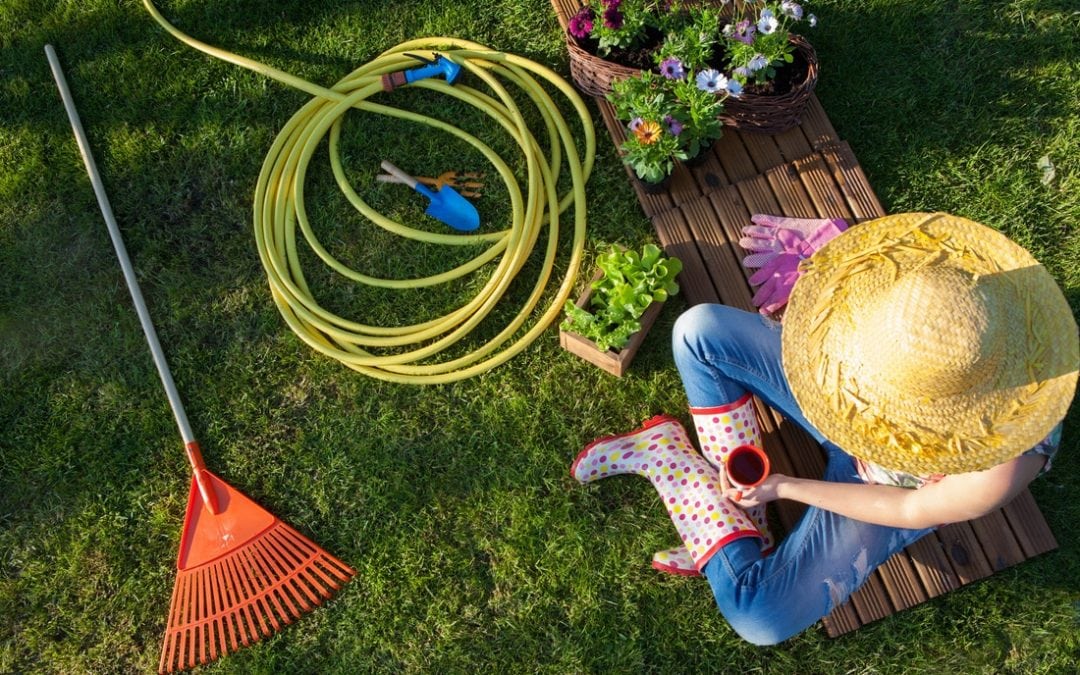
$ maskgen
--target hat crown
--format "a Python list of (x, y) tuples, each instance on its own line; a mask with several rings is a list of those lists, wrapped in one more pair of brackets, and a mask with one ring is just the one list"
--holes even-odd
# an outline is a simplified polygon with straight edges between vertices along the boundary
[(864, 314), (868, 330), (858, 333), (861, 343), (855, 351), (865, 372), (875, 373), (880, 383), (896, 391), (932, 399), (983, 388), (987, 382), (995, 379), (1003, 350), (1001, 294), (990, 292), (988, 279), (951, 266), (930, 265), (907, 271), (887, 290), (873, 297)]

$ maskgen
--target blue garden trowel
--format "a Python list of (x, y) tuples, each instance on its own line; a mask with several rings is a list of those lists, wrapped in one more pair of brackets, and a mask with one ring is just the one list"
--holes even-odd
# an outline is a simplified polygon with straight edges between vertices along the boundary
[(476, 230), (479, 226), (480, 222), (479, 214), (474, 205), (452, 188), (445, 186), (437, 190), (433, 190), (424, 185), (411, 176), (389, 162), (384, 160), (380, 165), (382, 169), (427, 198), (431, 201), (424, 213), (457, 230), (469, 232)]

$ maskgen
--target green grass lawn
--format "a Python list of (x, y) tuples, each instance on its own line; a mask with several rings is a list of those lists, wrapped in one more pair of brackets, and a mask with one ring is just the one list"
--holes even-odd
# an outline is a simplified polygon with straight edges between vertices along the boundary
[[(672, 300), (626, 378), (616, 380), (561, 350), (554, 327), (509, 363), (460, 384), (415, 387), (370, 380), (311, 350), (288, 329), (273, 303), (251, 231), (251, 199), (262, 160), (278, 131), (309, 96), (187, 48), (154, 24), (138, 0), (5, 0), (0, 12), (0, 672), (151, 672), (157, 665), (190, 478), (181, 443), (42, 51), (47, 42), (57, 47), (158, 331), (209, 466), (233, 485), (357, 569), (357, 577), (333, 600), (277, 635), (206, 668), (206, 672), (524, 672), (1073, 673), (1080, 653), (1080, 435), (1074, 405), (1055, 469), (1031, 488), (1060, 544), (1059, 550), (833, 641), (818, 626), (775, 648), (755, 648), (741, 641), (718, 614), (704, 581), (660, 576), (647, 565), (652, 552), (677, 539), (648, 483), (628, 477), (580, 488), (568, 476), (569, 463), (584, 443), (663, 411), (682, 414), (685, 404), (666, 338), (684, 300)], [(1059, 281), (1075, 311), (1080, 303), (1080, 12), (1066, 1), (821, 0), (811, 4), (821, 24), (810, 36), (822, 62), (818, 95), (841, 137), (849, 141), (887, 211), (944, 210), (995, 226), (1028, 247)], [(423, 36), (457, 36), (528, 57), (568, 77), (567, 61), (550, 0), (378, 1), (161, 0), (160, 11), (194, 37), (327, 86), (400, 41)], [(357, 113), (346, 121), (345, 155), (360, 192), (393, 217), (420, 218), (408, 191), (369, 183), (380, 154), (437, 171), (476, 159), (429, 130)], [(372, 234), (338, 194), (323, 151), (311, 170), (309, 212), (343, 256), (389, 275), (439, 272), (447, 261), (424, 246)], [(596, 168), (588, 187), (588, 258), (611, 242), (637, 247), (654, 237), (601, 127)], [(472, 290), (467, 285), (401, 295), (349, 288), (312, 269), (333, 304), (378, 324), (449, 309)], [(480, 115), (453, 109), (444, 112), (482, 132), (522, 169), (523, 163)], [(487, 223), (510, 217), (494, 184), (480, 203)], [(441, 102), (406, 91), (415, 106), (438, 112)], [(509, 300), (495, 319), (517, 313)]]

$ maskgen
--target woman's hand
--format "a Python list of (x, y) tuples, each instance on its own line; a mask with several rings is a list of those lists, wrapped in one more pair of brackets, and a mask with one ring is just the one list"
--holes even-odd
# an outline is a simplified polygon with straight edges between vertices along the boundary
[(775, 473), (770, 474), (761, 484), (750, 488), (742, 488), (731, 485), (724, 472), (721, 472), (721, 480), (724, 496), (740, 507), (745, 509), (767, 503), (778, 498), (778, 487), (789, 479), (786, 475)]

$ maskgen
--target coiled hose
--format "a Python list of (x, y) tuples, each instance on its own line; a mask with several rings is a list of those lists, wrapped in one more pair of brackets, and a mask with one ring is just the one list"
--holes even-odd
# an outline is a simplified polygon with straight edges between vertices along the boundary
[[(567, 82), (548, 68), (527, 59), (455, 38), (424, 38), (398, 44), (327, 89), (261, 63), (200, 42), (177, 29), (162, 16), (150, 0), (142, 0), (149, 13), (168, 33), (199, 51), (262, 74), (314, 96), (283, 126), (264, 161), (254, 195), (254, 225), (257, 247), (276, 304), (289, 327), (309, 346), (361, 373), (387, 381), (418, 384), (438, 384), (461, 380), (487, 371), (521, 352), (555, 320), (574, 286), (584, 246), (586, 215), (584, 188), (595, 158), (595, 136), (590, 115), (582, 99)], [(500, 175), (511, 199), (512, 217), (510, 227), (498, 232), (475, 234), (430, 233), (386, 218), (367, 205), (351, 187), (342, 167), (338, 145), (343, 117), (351, 108), (428, 125), (462, 139), (483, 154)], [(487, 244), (486, 249), (472, 260), (440, 274), (416, 279), (382, 279), (355, 271), (333, 257), (316, 238), (304, 207), (305, 174), (315, 149), (327, 134), (332, 171), (343, 194), (364, 217), (393, 234), (422, 242), (452, 246)], [(296, 225), (310, 247), (332, 270), (359, 283), (387, 289), (420, 288), (451, 281), (477, 271), (499, 258), (494, 271), (475, 298), (443, 316), (410, 326), (371, 326), (339, 316), (319, 305), (307, 284), (297, 254)], [(413, 54), (433, 59), (437, 51), (489, 86), (495, 97), (468, 86), (427, 78), (410, 84), (454, 98), (492, 117), (517, 143), (528, 163), (525, 195), (508, 165), (487, 145), (466, 131), (438, 119), (367, 100), (383, 90), (382, 76), (417, 66)], [(453, 359), (431, 362), (435, 356), (463, 338), (491, 312), (531, 254), (546, 222), (548, 229), (545, 256), (536, 281), (521, 310), (503, 329), (475, 350)], [(560, 215), (572, 205), (574, 218), (572, 248), (567, 271), (552, 302), (526, 331), (510, 342), (534, 313), (552, 273), (559, 236)], [(540, 112), (548, 139), (547, 157), (501, 80), (521, 88)], [(580, 158), (568, 124), (536, 77), (548, 82), (569, 99), (581, 120), (586, 154)], [(564, 159), (571, 175), (571, 190), (560, 197), (555, 189)], [(370, 348), (408, 348), (388, 355), (371, 354)]]

